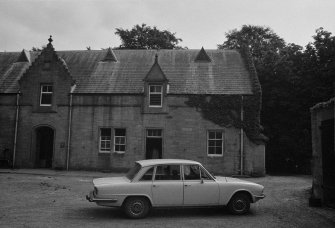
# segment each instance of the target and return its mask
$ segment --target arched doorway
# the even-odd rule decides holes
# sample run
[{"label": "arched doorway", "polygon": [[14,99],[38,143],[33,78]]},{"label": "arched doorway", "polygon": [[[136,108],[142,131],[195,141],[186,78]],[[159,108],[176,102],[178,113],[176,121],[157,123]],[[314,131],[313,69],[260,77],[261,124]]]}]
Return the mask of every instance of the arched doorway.
[{"label": "arched doorway", "polygon": [[42,126],[35,129],[36,139],[36,154],[35,167],[38,168],[51,168],[52,166],[53,155],[54,143],[54,130],[51,128],[46,126]]}]

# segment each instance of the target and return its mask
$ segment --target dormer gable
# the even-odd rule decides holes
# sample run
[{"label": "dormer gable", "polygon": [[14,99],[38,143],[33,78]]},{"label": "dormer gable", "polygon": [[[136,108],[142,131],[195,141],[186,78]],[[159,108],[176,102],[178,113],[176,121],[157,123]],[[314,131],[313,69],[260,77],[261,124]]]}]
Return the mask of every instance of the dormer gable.
[{"label": "dormer gable", "polygon": [[26,62],[30,63],[30,55],[29,51],[28,51],[24,49],[23,49],[16,61],[17,62]]},{"label": "dormer gable", "polygon": [[208,55],[203,47],[202,47],[200,51],[198,53],[194,61],[197,62],[210,62],[212,61]]},{"label": "dormer gable", "polygon": [[144,79],[142,79],[146,82],[159,82],[164,83],[162,82],[167,82],[168,80],[165,75],[158,62],[158,56],[156,53],[154,63]]},{"label": "dormer gable", "polygon": [[106,62],[117,62],[117,59],[112,49],[109,47],[105,56],[103,60],[101,61]]}]

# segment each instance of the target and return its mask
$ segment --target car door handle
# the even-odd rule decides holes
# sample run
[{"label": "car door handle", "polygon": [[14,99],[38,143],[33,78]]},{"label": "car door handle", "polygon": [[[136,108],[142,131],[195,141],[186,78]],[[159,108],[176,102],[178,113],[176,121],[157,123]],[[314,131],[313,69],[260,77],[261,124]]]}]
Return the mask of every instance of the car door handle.
[{"label": "car door handle", "polygon": [[185,187],[192,186],[189,184],[184,184]]},{"label": "car door handle", "polygon": [[153,187],[159,187],[159,185],[153,185]]}]

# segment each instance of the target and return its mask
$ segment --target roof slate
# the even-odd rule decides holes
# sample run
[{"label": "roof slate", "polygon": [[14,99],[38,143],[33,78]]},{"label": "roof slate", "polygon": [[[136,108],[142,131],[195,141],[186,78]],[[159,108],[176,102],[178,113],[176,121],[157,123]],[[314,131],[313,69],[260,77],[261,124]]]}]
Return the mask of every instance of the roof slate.
[{"label": "roof slate", "polygon": [[[236,50],[205,50],[212,62],[197,62],[195,59],[200,50],[112,50],[118,62],[110,61],[102,61],[105,57],[108,50],[63,51],[56,51],[57,55],[64,60],[72,77],[76,82],[76,88],[74,93],[124,93],[128,94],[137,93],[143,93],[144,80],[155,61],[155,54],[158,53],[158,62],[160,67],[167,79],[170,86],[169,93],[174,94],[252,94],[252,83],[250,78],[250,74],[240,53]],[[21,52],[0,53],[0,93],[6,93],[17,92],[18,88],[18,80],[29,66],[29,62],[19,63],[15,63]],[[30,52],[31,64],[41,52]]]}]

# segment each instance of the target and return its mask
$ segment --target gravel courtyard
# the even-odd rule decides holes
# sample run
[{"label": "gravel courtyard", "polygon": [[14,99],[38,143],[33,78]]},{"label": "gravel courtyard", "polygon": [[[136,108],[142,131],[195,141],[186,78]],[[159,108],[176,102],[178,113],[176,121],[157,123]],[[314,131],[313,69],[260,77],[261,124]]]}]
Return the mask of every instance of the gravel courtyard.
[{"label": "gravel courtyard", "polygon": [[111,174],[95,172],[71,172],[47,170],[0,170],[0,227],[136,227],[255,227],[335,227],[335,210],[327,208],[312,208],[308,206],[308,198],[312,180],[310,176],[267,176],[263,178],[246,178],[249,180],[264,185],[266,190],[266,198],[252,205],[250,213],[243,216],[233,216],[223,209],[186,209],[154,210],[147,218],[139,220],[131,220],[126,218],[120,210],[113,208],[101,207],[86,201],[85,196],[92,188],[92,179],[96,177],[117,176],[123,174]]}]

